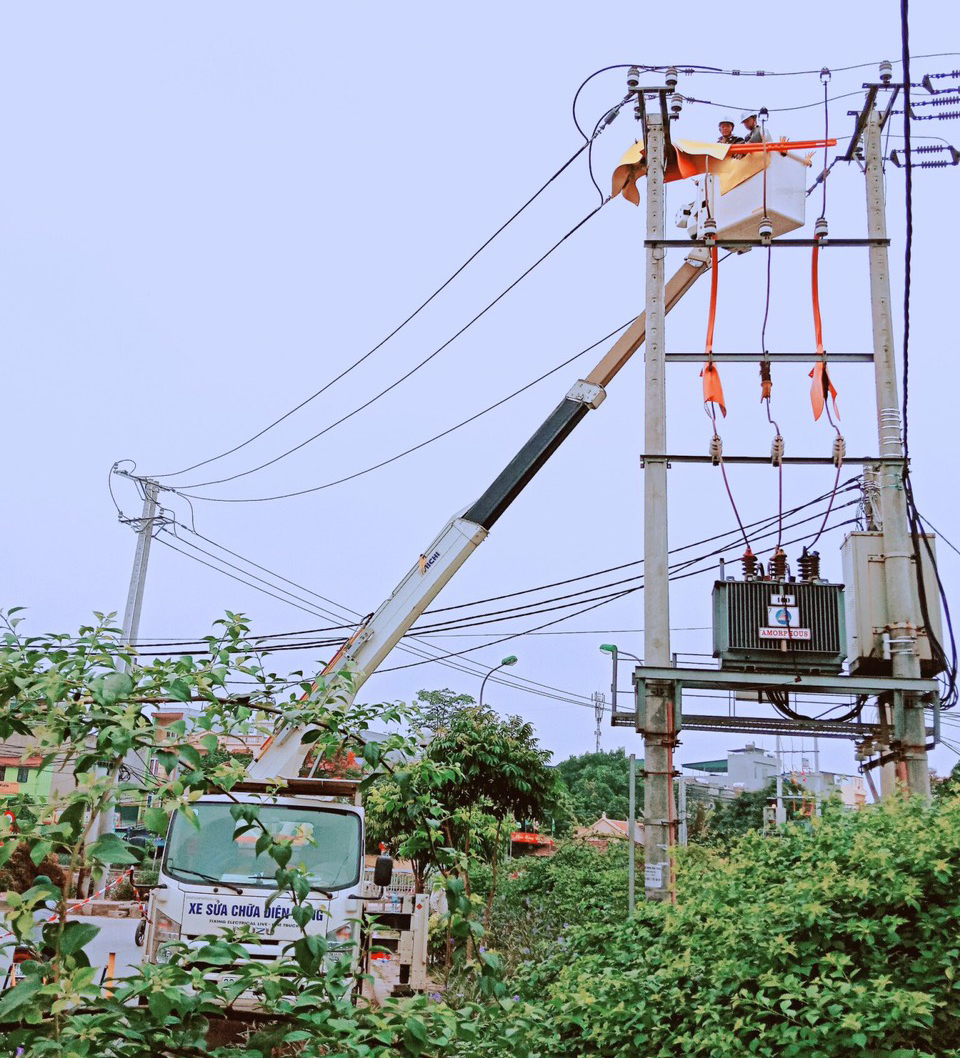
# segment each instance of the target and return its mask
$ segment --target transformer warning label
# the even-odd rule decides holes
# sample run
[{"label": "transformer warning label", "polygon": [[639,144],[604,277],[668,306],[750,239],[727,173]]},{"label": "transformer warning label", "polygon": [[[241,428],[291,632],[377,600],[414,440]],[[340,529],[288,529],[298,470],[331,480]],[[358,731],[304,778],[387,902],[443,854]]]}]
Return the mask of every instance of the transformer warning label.
[{"label": "transformer warning label", "polygon": [[761,627],[758,631],[760,639],[793,640],[799,640],[810,641],[812,637],[810,629],[805,628],[783,627]]}]

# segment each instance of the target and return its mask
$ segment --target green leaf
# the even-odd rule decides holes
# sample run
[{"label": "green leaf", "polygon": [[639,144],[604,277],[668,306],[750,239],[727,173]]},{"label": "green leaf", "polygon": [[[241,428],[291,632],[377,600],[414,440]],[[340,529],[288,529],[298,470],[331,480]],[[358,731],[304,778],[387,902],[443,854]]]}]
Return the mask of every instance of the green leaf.
[{"label": "green leaf", "polygon": [[108,833],[100,836],[88,849],[88,855],[92,861],[103,864],[134,864],[139,862],[140,858],[114,833]]},{"label": "green leaf", "polygon": [[411,1036],[422,1044],[426,1044],[429,1039],[426,1027],[422,1021],[414,1016],[410,1016],[405,1019],[404,1026],[406,1032]]},{"label": "green leaf", "polygon": [[111,706],[120,700],[129,696],[134,686],[131,676],[124,672],[112,672],[98,679],[92,680],[90,684],[90,691],[95,701],[102,706]]},{"label": "green leaf", "polygon": [[144,822],[147,828],[154,833],[161,835],[165,834],[168,826],[168,818],[166,812],[161,808],[154,806],[146,809],[144,813]]},{"label": "green leaf", "polygon": [[38,841],[33,847],[30,852],[30,857],[33,863],[38,866],[45,860],[48,854],[52,851],[53,845],[52,841]]},{"label": "green leaf", "polygon": [[304,928],[312,921],[314,913],[313,907],[306,905],[296,905],[291,912],[291,916],[299,927]]},{"label": "green leaf", "polygon": [[179,753],[180,759],[187,763],[192,770],[202,770],[203,763],[202,758],[199,752],[195,747],[188,745],[184,745],[179,748]]},{"label": "green leaf", "polygon": [[190,700],[192,694],[191,687],[184,680],[177,678],[167,688],[167,692],[175,701],[185,702]]},{"label": "green leaf", "polygon": [[100,933],[100,927],[89,923],[74,920],[66,923],[61,939],[60,950],[62,954],[71,955],[82,949]]},{"label": "green leaf", "polygon": [[43,986],[43,980],[37,975],[27,977],[14,987],[7,989],[0,1000],[0,1020],[7,1020],[13,1012],[33,1002],[34,998]]}]

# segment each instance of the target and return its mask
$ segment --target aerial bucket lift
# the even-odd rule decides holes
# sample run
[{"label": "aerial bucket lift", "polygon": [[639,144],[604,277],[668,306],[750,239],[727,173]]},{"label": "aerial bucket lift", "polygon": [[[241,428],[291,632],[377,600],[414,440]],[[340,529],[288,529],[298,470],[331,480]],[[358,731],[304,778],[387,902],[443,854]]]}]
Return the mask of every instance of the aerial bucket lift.
[{"label": "aerial bucket lift", "polygon": [[[691,239],[703,239],[707,220],[715,221],[717,238],[737,239],[756,238],[761,220],[765,217],[770,227],[769,236],[777,237],[802,227],[805,222],[806,184],[805,170],[811,164],[809,151],[822,145],[822,141],[739,144],[732,145],[679,140],[669,148],[665,182],[695,177],[697,197],[677,213],[677,226],[687,229]],[[640,204],[635,181],[646,173],[645,147],[637,142],[623,157],[613,176],[613,194],[622,193],[629,201]]]}]

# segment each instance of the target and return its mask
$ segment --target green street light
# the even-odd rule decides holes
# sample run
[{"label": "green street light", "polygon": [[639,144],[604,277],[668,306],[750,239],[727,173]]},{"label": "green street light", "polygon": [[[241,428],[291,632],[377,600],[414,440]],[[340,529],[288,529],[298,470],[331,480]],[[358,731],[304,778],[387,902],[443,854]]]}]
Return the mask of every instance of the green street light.
[{"label": "green street light", "polygon": [[484,677],[481,685],[479,699],[479,708],[483,706],[483,694],[485,685],[490,676],[501,668],[513,666],[517,663],[518,659],[516,655],[510,655],[502,660],[499,665],[492,667]]},{"label": "green street light", "polygon": [[618,660],[621,655],[633,659],[642,665],[642,660],[635,655],[621,651],[616,644],[605,643],[600,645],[600,651],[610,654],[612,659],[612,676],[611,687],[612,709],[613,714],[617,714],[617,699],[618,693],[617,688]]}]

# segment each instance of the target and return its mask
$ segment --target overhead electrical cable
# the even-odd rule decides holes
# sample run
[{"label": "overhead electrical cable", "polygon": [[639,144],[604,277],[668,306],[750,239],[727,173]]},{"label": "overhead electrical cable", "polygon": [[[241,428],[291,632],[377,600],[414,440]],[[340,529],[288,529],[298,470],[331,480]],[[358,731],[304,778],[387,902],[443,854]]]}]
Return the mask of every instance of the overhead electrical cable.
[{"label": "overhead electrical cable", "polygon": [[[334,608],[317,607],[323,616],[342,621],[342,615],[335,610],[347,611],[356,619],[344,627],[354,628],[362,615],[314,591],[308,587],[242,555],[185,524],[177,523],[177,527],[243,563]],[[643,564],[643,558],[584,574],[499,595],[447,606],[430,608],[424,612],[424,616],[431,616],[469,609],[492,602],[500,602],[604,576]],[[670,555],[680,555],[687,551],[737,535],[737,529],[671,548]],[[832,490],[802,503],[785,512],[783,516],[789,518],[820,503],[832,494]],[[778,516],[770,516],[748,523],[748,527],[757,531],[757,539],[762,538],[770,524],[779,521]],[[838,490],[840,494],[858,489],[859,476],[848,478]],[[310,601],[259,576],[260,583],[267,584],[305,603]],[[286,635],[308,634],[327,631],[328,627],[304,630]],[[733,545],[729,542],[708,553],[712,555],[719,555]],[[241,567],[216,558],[238,572],[246,572]],[[211,552],[198,548],[209,558],[215,557]],[[811,515],[802,522],[811,520],[819,515]],[[178,542],[187,543],[181,536],[177,536]]]},{"label": "overhead electrical cable", "polygon": [[179,476],[235,453],[255,441],[324,393],[380,349],[406,326],[464,271],[481,252],[485,249],[515,220],[589,147],[589,140],[580,147],[487,239],[437,288],[411,313],[379,342],[341,372],[304,400],[257,433],[231,448],[214,456],[173,472],[150,475],[153,479]]},{"label": "overhead electrical cable", "polygon": [[276,456],[250,469],[216,479],[184,485],[176,491],[184,495],[191,495],[183,490],[193,489],[226,483],[259,472],[298,451],[366,409],[407,380],[447,348],[497,304],[603,208],[606,202],[602,202],[583,217],[531,265],[492,300],[449,338],[413,367],[373,396],[305,440]]},{"label": "overhead electrical cable", "polygon": [[[552,626],[608,604],[615,599],[625,597],[642,589],[642,586],[628,588],[614,594],[613,599],[603,599],[585,606],[571,614],[561,616],[532,628],[508,634],[492,641],[474,646],[461,651],[450,652],[432,660],[440,661],[450,658],[456,658],[475,651],[492,647]],[[424,662],[415,662],[387,668],[380,668],[373,675],[415,667]],[[669,576],[670,581],[679,580],[709,572],[708,568]],[[831,530],[850,524],[855,524],[855,520],[846,520],[831,527]],[[800,542],[802,538],[786,542],[790,544]]]},{"label": "overhead electrical cable", "polygon": [[512,400],[617,335],[633,323],[631,319],[578,352],[506,396],[467,418],[413,446],[363,469],[319,485],[300,490],[272,496],[231,498],[213,497],[181,492],[178,488],[167,488],[172,492],[185,498],[210,502],[237,503],[265,502],[296,497],[313,493],[337,486],[366,475],[393,463],[457,431]]},{"label": "overhead electrical cable", "polygon": [[[457,624],[457,618],[428,625],[416,625],[412,631],[419,635],[429,634],[437,630],[448,632],[458,627],[464,628],[507,620],[577,605],[583,596],[622,586],[643,579],[643,573],[598,585],[565,595],[508,608],[470,615],[460,620],[467,623]],[[679,570],[704,561],[711,560],[729,550],[732,544],[684,561],[671,564],[670,569]],[[819,520],[819,513],[786,526],[795,528],[809,521]],[[859,500],[853,500],[836,508],[837,510],[859,505]],[[773,530],[758,535],[756,539],[774,535]],[[594,594],[594,598],[610,597]]]},{"label": "overhead electrical cable", "polygon": [[[916,503],[910,471],[909,419],[910,345],[913,221],[912,166],[908,163],[905,167],[905,216],[903,316],[902,444],[904,457],[902,479],[916,567],[916,577],[921,615],[934,659],[944,671],[945,688],[941,704],[945,710],[954,707],[960,699],[958,684],[958,654],[949,605],[932,547],[922,532],[922,519]],[[909,0],[901,0],[900,5],[904,103],[903,112],[903,130],[904,148],[908,161],[911,153],[910,90]],[[950,655],[935,636],[924,577],[923,550],[927,553],[936,581],[947,625]]]}]

